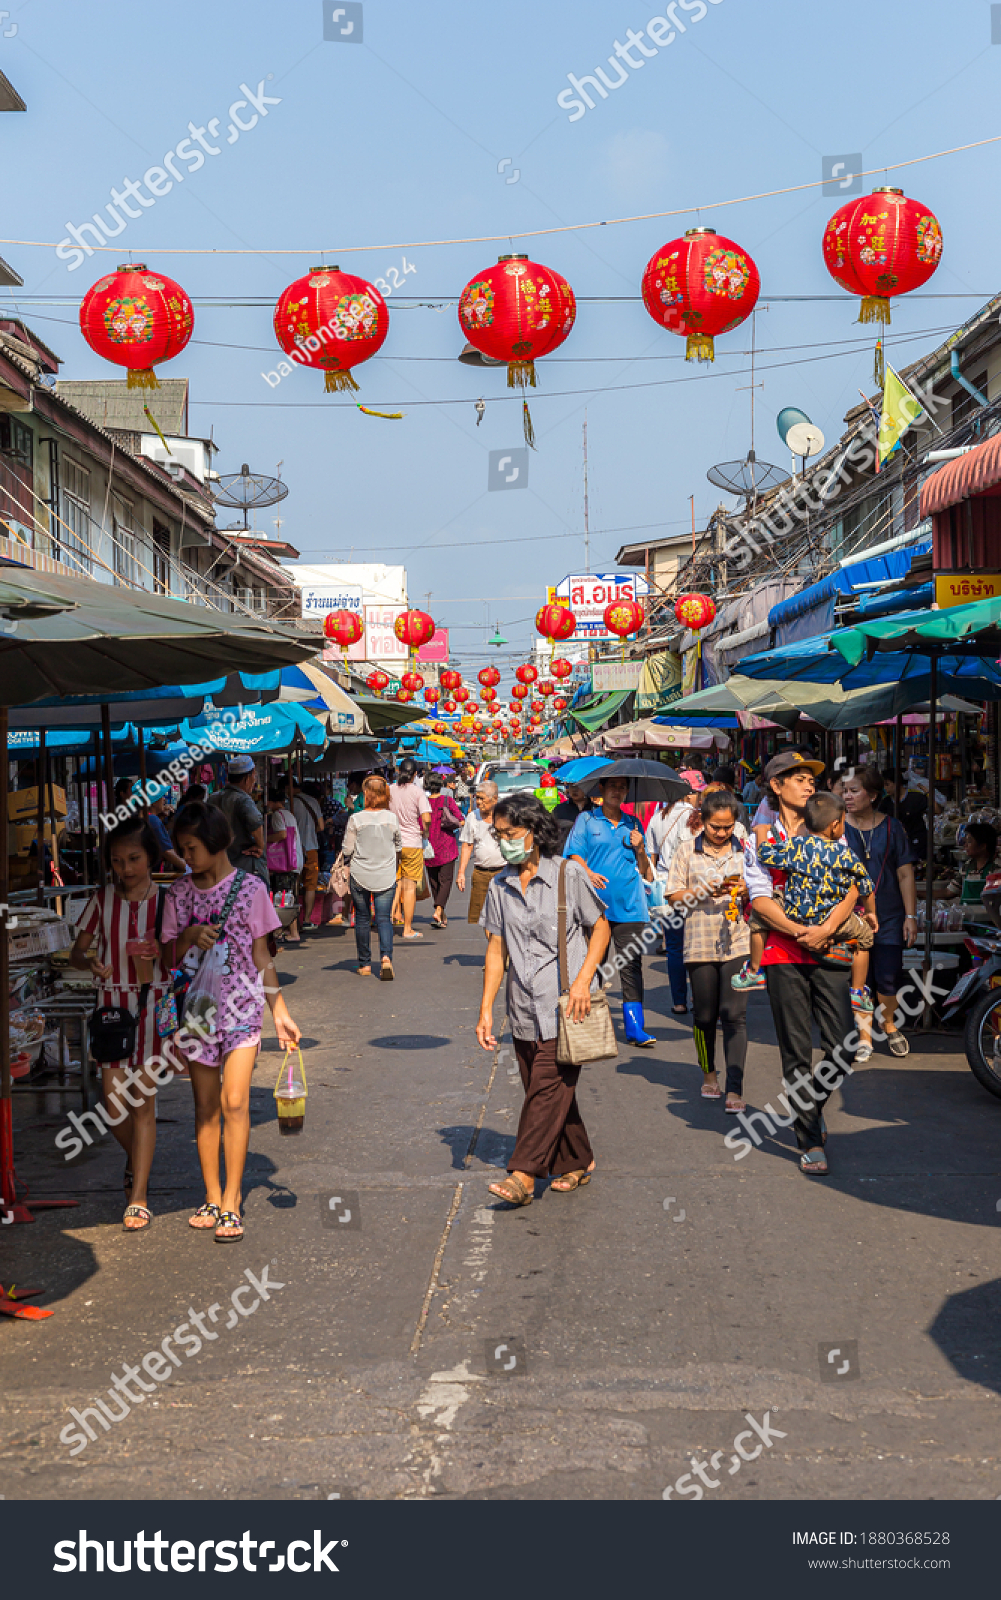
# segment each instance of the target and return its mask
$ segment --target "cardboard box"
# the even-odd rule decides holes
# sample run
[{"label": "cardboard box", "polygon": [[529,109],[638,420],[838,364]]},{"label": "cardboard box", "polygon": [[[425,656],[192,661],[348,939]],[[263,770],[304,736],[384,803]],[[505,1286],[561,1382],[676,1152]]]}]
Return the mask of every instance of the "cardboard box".
[{"label": "cardboard box", "polygon": [[[38,791],[36,786],[8,792],[8,819],[12,822],[37,818],[38,806]],[[66,817],[67,811],[65,789],[53,784],[52,791],[54,809],[57,817]],[[46,784],[43,809],[45,816],[49,814],[48,786]]]},{"label": "cardboard box", "polygon": [[[8,855],[13,856],[23,856],[28,854],[33,843],[37,837],[37,827],[33,821],[29,823],[11,823],[8,828]],[[46,842],[51,845],[52,835],[51,823],[46,822],[43,829],[43,836]]]}]

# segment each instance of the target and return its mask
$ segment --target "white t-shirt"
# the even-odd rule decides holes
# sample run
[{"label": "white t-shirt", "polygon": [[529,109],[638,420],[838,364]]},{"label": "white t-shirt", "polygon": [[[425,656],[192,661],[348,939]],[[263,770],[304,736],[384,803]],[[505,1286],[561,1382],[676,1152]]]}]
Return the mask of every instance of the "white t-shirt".
[{"label": "white t-shirt", "polygon": [[483,818],[475,807],[469,814],[458,837],[460,845],[473,845],[472,864],[475,868],[491,870],[505,865],[504,858],[490,831],[492,824]]},{"label": "white t-shirt", "polygon": [[293,803],[293,808],[302,851],[306,852],[319,850],[316,829],[318,823],[322,829],[322,812],[318,804],[308,796],[297,793]]}]

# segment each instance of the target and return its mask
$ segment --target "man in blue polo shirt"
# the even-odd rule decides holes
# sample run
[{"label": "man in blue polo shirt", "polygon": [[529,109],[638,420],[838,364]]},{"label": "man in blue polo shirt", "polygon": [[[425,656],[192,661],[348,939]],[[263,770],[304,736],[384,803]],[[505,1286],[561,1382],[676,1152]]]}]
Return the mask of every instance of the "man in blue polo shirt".
[{"label": "man in blue polo shirt", "polygon": [[587,870],[589,879],[605,903],[615,949],[622,962],[621,974],[624,1024],[627,1042],[643,1047],[652,1047],[657,1040],[644,1029],[642,956],[646,945],[642,935],[650,920],[647,897],[642,880],[653,878],[653,870],[645,851],[643,834],[632,817],[624,816],[621,809],[628,793],[628,779],[610,778],[600,783],[600,808],[580,813],[564,846],[563,856],[578,860]]}]

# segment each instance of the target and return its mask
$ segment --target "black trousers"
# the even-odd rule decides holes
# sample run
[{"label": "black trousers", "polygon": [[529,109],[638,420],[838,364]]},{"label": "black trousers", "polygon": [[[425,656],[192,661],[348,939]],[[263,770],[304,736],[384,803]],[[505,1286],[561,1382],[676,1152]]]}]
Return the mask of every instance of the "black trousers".
[{"label": "black trousers", "polygon": [[452,888],[455,868],[455,860],[437,866],[429,864],[427,868],[429,883],[434,895],[434,909],[444,911]]},{"label": "black trousers", "polygon": [[642,1002],[644,997],[642,958],[645,951],[652,948],[652,942],[644,943],[641,934],[652,925],[644,922],[610,922],[611,934],[611,943],[617,955],[622,956],[621,979],[622,998],[624,1002]]},{"label": "black trousers", "polygon": [[[768,965],[765,970],[770,1005],[779,1048],[783,1075],[798,1146],[801,1151],[821,1146],[820,1113],[830,1093],[816,1076],[812,1061],[812,1022],[816,1023],[820,1034],[824,1061],[838,1062],[834,1053],[840,1049],[846,1055],[845,1040],[854,1033],[857,1038],[850,1001],[850,971],[846,968],[827,968],[815,963]],[[808,1079],[793,1097],[789,1090],[795,1086],[797,1071]]]},{"label": "black trousers", "polygon": [[575,1094],[582,1067],[559,1064],[556,1059],[556,1040],[523,1040],[515,1038],[513,1042],[525,1093],[515,1148],[508,1163],[508,1172],[520,1171],[542,1178],[588,1168],[594,1157]]},{"label": "black trousers", "polygon": [[715,1071],[716,1038],[717,1024],[722,1024],[727,1093],[742,1095],[747,1041],[746,1028],[747,992],[732,989],[731,979],[743,966],[743,957],[726,961],[689,962],[687,969],[693,997],[693,1033],[700,1066],[705,1075]]}]

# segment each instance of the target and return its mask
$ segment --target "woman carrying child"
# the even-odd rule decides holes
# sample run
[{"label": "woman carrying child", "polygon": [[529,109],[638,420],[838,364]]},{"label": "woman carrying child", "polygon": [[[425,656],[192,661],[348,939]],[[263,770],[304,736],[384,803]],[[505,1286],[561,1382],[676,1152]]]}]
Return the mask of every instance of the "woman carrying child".
[{"label": "woman carrying child", "polygon": [[[176,940],[176,962],[185,967],[184,957],[193,949],[201,950],[203,963],[216,951],[220,974],[213,1013],[200,1024],[195,1015],[184,1015],[178,1042],[188,1059],[195,1104],[196,1140],[206,1199],[189,1220],[191,1228],[214,1231],[216,1243],[236,1242],[244,1236],[240,1212],[243,1173],[250,1137],[250,1082],[260,1043],[265,998],[271,1010],[280,1044],[287,1049],[297,1045],[301,1034],[288,1012],[268,949],[268,935],[280,925],[262,879],[232,867],[227,851],[233,839],[227,819],[220,809],[197,804],[181,807],[174,824],[174,842],[190,873],[170,886],[163,918],[162,941],[167,946]],[[225,1190],[220,1177],[220,1122],[226,1170]]]}]

